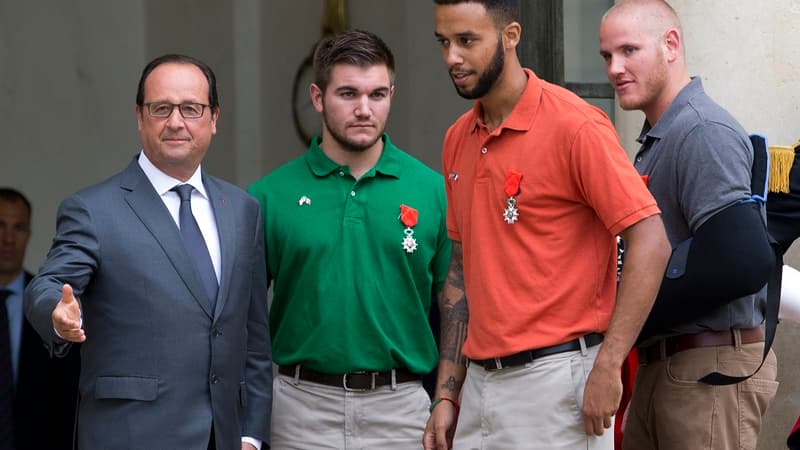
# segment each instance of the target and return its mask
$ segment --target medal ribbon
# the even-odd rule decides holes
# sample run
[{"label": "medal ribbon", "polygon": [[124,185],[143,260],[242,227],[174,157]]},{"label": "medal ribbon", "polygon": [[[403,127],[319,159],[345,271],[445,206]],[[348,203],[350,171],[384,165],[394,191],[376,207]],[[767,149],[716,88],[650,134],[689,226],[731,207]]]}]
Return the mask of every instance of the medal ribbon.
[{"label": "medal ribbon", "polygon": [[415,226],[418,222],[418,212],[416,209],[403,204],[400,204],[400,220],[405,226],[410,228]]},{"label": "medal ribbon", "polygon": [[520,191],[520,182],[523,174],[513,169],[509,169],[507,173],[504,185],[504,192],[508,197],[512,197],[518,195]]}]

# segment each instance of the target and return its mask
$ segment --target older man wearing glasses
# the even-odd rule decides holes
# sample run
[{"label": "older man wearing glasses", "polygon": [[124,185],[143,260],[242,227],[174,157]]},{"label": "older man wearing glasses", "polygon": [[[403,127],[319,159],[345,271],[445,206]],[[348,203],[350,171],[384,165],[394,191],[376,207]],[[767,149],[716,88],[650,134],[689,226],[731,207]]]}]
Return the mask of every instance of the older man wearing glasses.
[{"label": "older man wearing glasses", "polygon": [[200,166],[214,135],[220,111],[213,71],[203,62],[183,55],[165,55],[150,62],[141,74],[136,101],[136,115],[143,150],[125,170],[64,200],[59,209],[56,235],[46,261],[26,291],[25,307],[27,316],[54,355],[61,355],[72,342],[83,342],[77,434],[78,448],[192,448],[258,448],[269,435],[272,376],[267,320],[263,233],[258,203],[241,190],[202,171]]}]

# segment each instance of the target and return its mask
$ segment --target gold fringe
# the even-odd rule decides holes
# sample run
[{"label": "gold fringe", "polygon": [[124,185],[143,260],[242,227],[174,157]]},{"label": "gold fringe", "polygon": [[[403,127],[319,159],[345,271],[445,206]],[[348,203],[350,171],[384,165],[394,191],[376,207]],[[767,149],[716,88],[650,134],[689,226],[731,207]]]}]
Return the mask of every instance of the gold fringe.
[{"label": "gold fringe", "polygon": [[769,192],[789,193],[790,189],[790,184],[789,175],[794,161],[795,155],[794,146],[769,146],[770,160]]}]

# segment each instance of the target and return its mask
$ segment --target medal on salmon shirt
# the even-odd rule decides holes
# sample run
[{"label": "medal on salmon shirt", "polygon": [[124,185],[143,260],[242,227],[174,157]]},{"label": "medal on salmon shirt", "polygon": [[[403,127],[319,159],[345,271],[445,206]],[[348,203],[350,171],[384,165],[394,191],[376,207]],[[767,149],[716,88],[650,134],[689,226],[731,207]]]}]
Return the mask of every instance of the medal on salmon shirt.
[{"label": "medal on salmon shirt", "polygon": [[399,219],[406,227],[404,231],[405,236],[402,242],[403,249],[408,253],[413,253],[417,248],[417,243],[413,235],[413,227],[418,223],[418,211],[414,208],[401,204],[400,207],[400,214]]},{"label": "medal on salmon shirt", "polygon": [[509,224],[513,224],[519,219],[519,211],[516,205],[517,201],[515,197],[520,193],[520,185],[522,174],[514,169],[509,169],[504,184],[504,193],[509,196],[506,201],[507,206],[503,212],[503,219]]}]

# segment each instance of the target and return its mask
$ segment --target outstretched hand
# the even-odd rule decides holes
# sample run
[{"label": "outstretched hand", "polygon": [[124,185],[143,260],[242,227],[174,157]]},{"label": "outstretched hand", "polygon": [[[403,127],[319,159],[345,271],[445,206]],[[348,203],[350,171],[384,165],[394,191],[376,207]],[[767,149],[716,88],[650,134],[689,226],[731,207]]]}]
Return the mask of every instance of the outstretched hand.
[{"label": "outstretched hand", "polygon": [[78,343],[86,341],[85,331],[82,328],[82,323],[80,306],[74,295],[72,287],[68,284],[64,284],[62,288],[62,296],[51,315],[54,328],[59,335],[66,341]]}]

